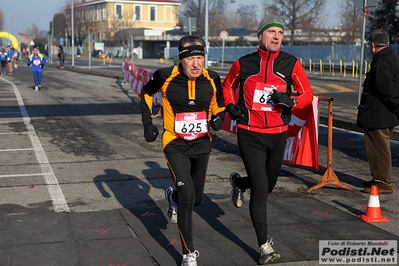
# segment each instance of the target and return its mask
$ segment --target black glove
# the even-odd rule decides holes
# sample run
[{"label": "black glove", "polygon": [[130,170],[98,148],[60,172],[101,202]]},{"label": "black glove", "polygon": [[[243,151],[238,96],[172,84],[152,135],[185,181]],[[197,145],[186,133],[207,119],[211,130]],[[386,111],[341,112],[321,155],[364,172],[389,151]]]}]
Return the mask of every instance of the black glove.
[{"label": "black glove", "polygon": [[30,65],[30,63],[27,63],[28,68]]},{"label": "black glove", "polygon": [[159,135],[159,132],[156,126],[155,127],[152,123],[147,125],[144,128],[144,136],[147,142],[152,142],[156,140],[158,135]]},{"label": "black glove", "polygon": [[227,112],[229,113],[230,117],[232,120],[236,120],[240,118],[244,117],[244,113],[243,115],[241,108],[238,105],[230,104],[226,107]]},{"label": "black glove", "polygon": [[44,65],[42,64],[41,63],[40,68],[44,68]]},{"label": "black glove", "polygon": [[283,92],[277,92],[276,90],[272,90],[275,92],[272,94],[271,93],[270,100],[275,104],[284,105],[284,106],[292,108],[294,105],[295,104],[293,99],[289,97],[287,93]]},{"label": "black glove", "polygon": [[216,115],[212,115],[211,117],[210,124],[213,130],[217,131],[221,130],[222,126],[222,124],[223,122],[221,117]]}]

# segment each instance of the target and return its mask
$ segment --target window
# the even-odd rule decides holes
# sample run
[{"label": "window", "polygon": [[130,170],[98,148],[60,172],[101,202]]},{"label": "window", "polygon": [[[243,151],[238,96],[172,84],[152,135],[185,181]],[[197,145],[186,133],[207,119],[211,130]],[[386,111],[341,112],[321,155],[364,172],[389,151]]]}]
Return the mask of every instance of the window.
[{"label": "window", "polygon": [[172,18],[173,14],[172,7],[170,6],[165,6],[165,12],[164,21],[170,22],[174,20]]},{"label": "window", "polygon": [[115,4],[115,19],[120,20],[122,20],[122,4]]},{"label": "window", "polygon": [[156,7],[154,6],[150,6],[150,21],[156,21]]},{"label": "window", "polygon": [[96,8],[93,4],[91,7],[92,20],[93,19],[95,21],[97,21],[97,15]]},{"label": "window", "polygon": [[141,21],[141,5],[135,5],[134,8],[134,20],[139,21]]},{"label": "window", "polygon": [[106,3],[103,3],[102,6],[103,17],[102,15],[103,20],[107,20],[107,10]]},{"label": "window", "polygon": [[96,5],[97,20],[98,21],[102,20],[101,19],[101,5],[99,4]]},{"label": "window", "polygon": [[90,10],[89,12],[88,8],[85,8],[85,21],[90,21]]}]

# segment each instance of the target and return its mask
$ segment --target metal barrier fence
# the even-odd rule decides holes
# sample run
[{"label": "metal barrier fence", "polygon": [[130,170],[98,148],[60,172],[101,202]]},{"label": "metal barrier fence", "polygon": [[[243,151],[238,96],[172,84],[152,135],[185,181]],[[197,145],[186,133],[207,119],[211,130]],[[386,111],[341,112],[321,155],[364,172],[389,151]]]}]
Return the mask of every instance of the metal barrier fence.
[{"label": "metal barrier fence", "polygon": [[[360,63],[360,55],[361,47],[358,45],[346,45],[337,44],[333,45],[319,45],[283,46],[282,50],[287,52],[299,58],[306,70],[322,75],[336,76],[357,78],[359,77]],[[208,47],[208,54],[213,57],[219,58],[219,61],[222,62],[222,54],[224,63],[231,63],[233,62],[242,56],[257,51],[258,47],[256,46],[251,46],[247,47]],[[363,73],[368,71],[372,56],[366,46],[364,52]],[[177,47],[165,47],[165,59],[171,59],[177,55],[178,51]],[[397,55],[399,55],[399,44],[391,44],[391,46]]]},{"label": "metal barrier fence", "polygon": [[[357,78],[359,77],[360,65],[360,61],[351,60],[347,61],[341,60],[332,60],[328,59],[328,60],[317,59],[305,58],[306,59],[299,58],[300,61],[305,70],[316,74],[328,76],[336,76]],[[363,75],[368,71],[370,66],[370,62],[364,59],[363,66]]]}]

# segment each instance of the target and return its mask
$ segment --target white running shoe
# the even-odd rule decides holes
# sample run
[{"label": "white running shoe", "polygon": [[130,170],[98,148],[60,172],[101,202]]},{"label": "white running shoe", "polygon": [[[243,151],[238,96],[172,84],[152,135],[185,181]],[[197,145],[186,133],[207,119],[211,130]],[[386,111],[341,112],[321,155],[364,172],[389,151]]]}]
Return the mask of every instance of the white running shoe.
[{"label": "white running shoe", "polygon": [[266,243],[259,247],[260,256],[259,260],[259,264],[263,265],[266,264],[278,261],[280,258],[280,254],[274,251],[274,250],[272,247],[273,244],[272,239],[267,240]]},{"label": "white running shoe", "polygon": [[181,265],[182,266],[197,266],[197,262],[196,258],[199,257],[200,253],[196,250],[194,252],[186,254],[183,255],[183,259]]},{"label": "white running shoe", "polygon": [[39,90],[38,86],[35,86],[35,91],[38,91]]},{"label": "white running shoe", "polygon": [[168,202],[168,206],[166,211],[166,215],[169,221],[169,222],[176,223],[177,223],[177,212],[178,204],[173,201],[172,196],[174,189],[171,187],[169,187],[165,189],[165,198]]},{"label": "white running shoe", "polygon": [[242,206],[244,198],[244,194],[245,190],[242,190],[237,187],[236,183],[236,179],[241,177],[238,173],[234,172],[230,174],[230,183],[232,187],[231,196],[231,200],[233,203],[235,207],[239,208]]}]

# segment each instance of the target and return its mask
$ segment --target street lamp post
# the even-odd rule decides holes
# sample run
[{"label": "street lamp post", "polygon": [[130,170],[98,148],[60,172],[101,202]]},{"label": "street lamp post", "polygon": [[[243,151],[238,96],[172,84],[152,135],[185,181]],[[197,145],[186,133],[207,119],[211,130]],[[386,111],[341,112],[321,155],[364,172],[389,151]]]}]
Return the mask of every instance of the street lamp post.
[{"label": "street lamp post", "polygon": [[71,40],[72,56],[72,67],[74,67],[74,0],[71,0]]},{"label": "street lamp post", "polygon": [[364,11],[367,5],[367,0],[363,0],[363,12],[362,31],[361,44],[360,63],[359,73],[358,92],[358,106],[360,105],[362,88],[363,76],[363,67],[364,49],[365,32],[366,24],[366,15]]},{"label": "street lamp post", "polygon": [[[9,34],[10,30],[10,26],[9,19],[9,14],[7,17],[7,28],[8,38],[8,42],[11,46],[10,39],[10,35],[9,37],[10,33]],[[9,7],[8,1],[7,0],[7,5],[6,10],[10,10],[8,9]]]},{"label": "street lamp post", "polygon": [[209,33],[209,9],[208,4],[209,0],[206,0],[205,3],[205,42],[206,46],[205,61],[204,65],[206,69],[208,66],[208,53],[209,49],[208,45]]}]

